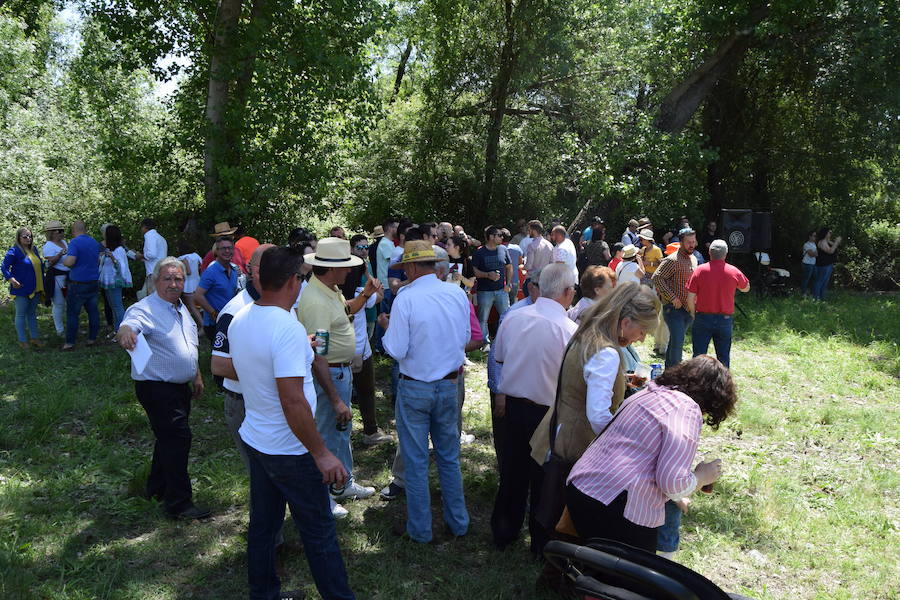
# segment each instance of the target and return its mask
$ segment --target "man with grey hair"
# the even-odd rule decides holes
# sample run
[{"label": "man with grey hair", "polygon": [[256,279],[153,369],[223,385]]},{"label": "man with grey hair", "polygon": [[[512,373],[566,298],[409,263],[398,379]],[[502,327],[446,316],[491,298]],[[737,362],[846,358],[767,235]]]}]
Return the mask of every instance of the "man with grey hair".
[{"label": "man with grey hair", "polygon": [[730,367],[730,354],[732,335],[735,290],[747,293],[750,288],[749,280],[739,269],[725,262],[728,250],[727,242],[717,238],[709,245],[710,261],[695,268],[687,284],[687,309],[694,318],[692,330],[693,346],[693,357],[706,353],[711,339],[714,343],[717,359],[727,367]]},{"label": "man with grey hair", "polygon": [[570,267],[564,263],[553,263],[543,268],[539,277],[540,296],[532,305],[510,313],[503,319],[494,344],[495,360],[503,366],[499,384],[500,393],[495,398],[495,415],[505,419],[505,437],[500,460],[500,482],[491,519],[494,544],[502,550],[517,539],[525,516],[526,504],[530,505],[529,526],[532,553],[539,557],[547,540],[545,531],[536,520],[534,510],[539,505],[543,471],[531,458],[530,440],[545,414],[555,400],[558,376],[565,348],[578,326],[566,316],[575,294],[576,278]]},{"label": "man with grey hair", "polygon": [[197,326],[186,306],[181,301],[185,278],[185,267],[179,259],[169,256],[158,261],[152,273],[154,292],[128,308],[116,336],[117,341],[125,350],[134,350],[141,338],[152,353],[144,366],[132,361],[131,371],[137,397],[146,412],[156,439],[150,472],[145,489],[146,497],[161,500],[167,515],[177,519],[198,519],[210,516],[210,510],[193,505],[191,482],[187,467],[191,441],[191,431],[188,423],[191,401],[203,395],[204,383],[198,364],[198,335]]}]

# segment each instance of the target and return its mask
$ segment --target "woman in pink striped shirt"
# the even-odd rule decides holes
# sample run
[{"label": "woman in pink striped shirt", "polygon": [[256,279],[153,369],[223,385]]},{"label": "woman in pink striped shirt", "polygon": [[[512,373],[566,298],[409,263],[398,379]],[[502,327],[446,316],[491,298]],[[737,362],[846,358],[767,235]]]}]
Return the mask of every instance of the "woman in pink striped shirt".
[{"label": "woman in pink striped shirt", "polygon": [[702,422],[716,428],[735,408],[736,392],[730,373],[719,361],[707,355],[702,355],[668,369],[645,390],[629,398],[619,410],[615,419],[585,452],[570,473],[566,493],[567,505],[577,533],[584,539],[597,537],[619,541],[652,552],[656,551],[656,528],[665,522],[664,504],[669,499],[679,499],[716,480],[721,472],[721,460],[700,463],[692,472]]}]

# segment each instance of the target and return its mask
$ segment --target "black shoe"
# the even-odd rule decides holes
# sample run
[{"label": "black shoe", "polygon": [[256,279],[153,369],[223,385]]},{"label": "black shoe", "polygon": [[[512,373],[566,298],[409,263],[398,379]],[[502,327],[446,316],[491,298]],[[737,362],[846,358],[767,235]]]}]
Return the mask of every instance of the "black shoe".
[{"label": "black shoe", "polygon": [[306,598],[305,593],[301,590],[286,591],[288,592],[282,591],[279,597],[282,600],[302,600]]},{"label": "black shoe", "polygon": [[381,490],[380,495],[381,499],[390,501],[401,496],[405,495],[405,489],[398,485],[392,482],[387,486]]},{"label": "black shoe", "polygon": [[207,518],[211,516],[211,512],[208,508],[193,505],[178,513],[168,513],[168,517],[178,520],[198,520]]}]

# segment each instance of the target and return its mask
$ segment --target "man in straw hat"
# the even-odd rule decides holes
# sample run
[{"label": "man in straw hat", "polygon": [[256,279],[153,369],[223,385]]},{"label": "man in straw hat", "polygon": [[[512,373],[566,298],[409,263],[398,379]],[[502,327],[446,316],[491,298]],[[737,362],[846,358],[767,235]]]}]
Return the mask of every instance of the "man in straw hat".
[{"label": "man in straw hat", "polygon": [[[234,236],[238,229],[237,227],[231,227],[228,222],[220,222],[215,225],[213,233],[208,235],[214,239],[213,247],[206,253],[201,262],[200,268],[203,272],[208,265],[217,259],[216,251],[216,242],[221,239],[229,239],[233,244],[235,240]],[[237,266],[241,273],[246,273],[246,263],[245,254],[235,245],[231,258],[231,262]]]},{"label": "man in straw hat", "polygon": [[[371,278],[367,281],[362,294],[349,301],[345,300],[339,286],[345,282],[351,267],[361,265],[363,260],[352,254],[349,241],[333,237],[328,237],[318,241],[315,253],[307,256],[304,261],[313,266],[313,275],[300,300],[297,310],[298,318],[308,332],[328,331],[327,346],[316,350],[327,359],[329,377],[335,391],[330,394],[317,371],[315,383],[317,402],[315,418],[318,429],[328,449],[340,459],[349,475],[344,489],[332,489],[332,500],[365,498],[374,494],[375,488],[360,485],[353,478],[350,435],[352,428],[351,422],[352,364],[356,347],[356,337],[352,321],[354,316],[381,287],[379,280]],[[338,503],[332,506],[336,516],[346,516],[346,511]]]},{"label": "man in straw hat", "polygon": [[459,460],[460,438],[458,426],[457,381],[459,368],[465,361],[465,348],[471,337],[470,311],[466,294],[457,285],[448,285],[436,276],[436,255],[430,241],[416,240],[405,243],[400,267],[404,269],[410,281],[395,298],[390,316],[381,314],[378,321],[386,331],[383,341],[384,348],[399,364],[399,379],[395,410],[400,447],[405,465],[405,482],[407,501],[406,532],[412,540],[426,544],[432,540],[432,524],[428,480],[429,458],[428,440],[431,435],[441,486],[445,522],[451,534],[461,536],[468,532],[469,516],[466,508]]}]

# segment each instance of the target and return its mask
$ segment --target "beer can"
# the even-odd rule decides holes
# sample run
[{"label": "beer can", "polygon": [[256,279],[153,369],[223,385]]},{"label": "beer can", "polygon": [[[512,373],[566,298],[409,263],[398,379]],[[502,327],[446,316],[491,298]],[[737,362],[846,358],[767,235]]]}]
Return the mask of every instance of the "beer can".
[{"label": "beer can", "polygon": [[338,485],[333,483],[329,485],[329,490],[332,495],[337,496],[343,493],[346,489],[346,485]]},{"label": "beer can", "polygon": [[316,354],[323,355],[327,355],[329,347],[329,331],[322,329],[317,329],[315,332],[315,339],[318,343],[315,349]]},{"label": "beer can", "polygon": [[653,380],[660,376],[664,369],[663,363],[653,363],[649,366],[651,367],[650,379]]}]

